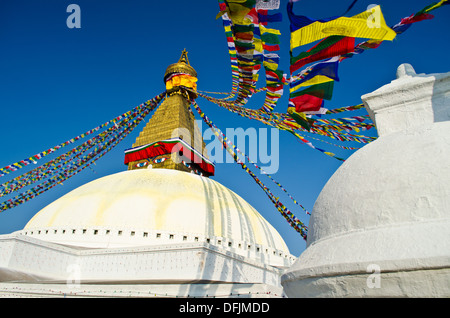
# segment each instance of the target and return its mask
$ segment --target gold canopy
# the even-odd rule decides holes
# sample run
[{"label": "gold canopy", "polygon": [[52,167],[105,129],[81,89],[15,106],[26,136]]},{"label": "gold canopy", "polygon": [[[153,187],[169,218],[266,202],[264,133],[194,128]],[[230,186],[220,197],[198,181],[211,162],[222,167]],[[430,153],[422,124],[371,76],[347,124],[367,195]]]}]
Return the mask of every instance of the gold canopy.
[{"label": "gold canopy", "polygon": [[187,56],[188,52],[184,49],[180,58],[178,62],[170,65],[168,67],[166,70],[164,77],[164,82],[166,82],[166,80],[171,74],[178,73],[184,73],[192,76],[196,78],[197,78],[197,73],[193,67],[190,64]]}]

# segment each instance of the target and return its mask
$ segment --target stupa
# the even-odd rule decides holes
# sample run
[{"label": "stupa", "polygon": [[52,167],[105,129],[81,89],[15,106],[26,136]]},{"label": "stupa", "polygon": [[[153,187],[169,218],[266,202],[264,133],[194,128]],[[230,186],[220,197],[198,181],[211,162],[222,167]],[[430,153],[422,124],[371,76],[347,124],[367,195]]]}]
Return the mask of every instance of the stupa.
[{"label": "stupa", "polygon": [[397,79],[373,92],[361,97],[378,130],[379,138],[356,152],[339,168],[326,184],[315,203],[310,221],[306,249],[282,277],[282,284],[288,297],[450,297],[450,164],[450,73],[436,74],[417,74],[410,64],[402,64],[397,71]]},{"label": "stupa", "polygon": [[[125,151],[125,160],[128,170],[95,180],[72,191],[42,209],[28,222],[23,230],[0,236],[0,295],[19,296],[88,296],[227,297],[281,297],[283,293],[280,281],[282,271],[290,266],[294,260],[280,234],[253,207],[237,194],[209,177],[214,175],[215,166],[208,158],[202,136],[188,105],[195,97],[197,74],[190,64],[185,50],[180,60],[168,67],[164,77],[167,95],[131,148]],[[189,93],[182,86],[190,88]]]}]

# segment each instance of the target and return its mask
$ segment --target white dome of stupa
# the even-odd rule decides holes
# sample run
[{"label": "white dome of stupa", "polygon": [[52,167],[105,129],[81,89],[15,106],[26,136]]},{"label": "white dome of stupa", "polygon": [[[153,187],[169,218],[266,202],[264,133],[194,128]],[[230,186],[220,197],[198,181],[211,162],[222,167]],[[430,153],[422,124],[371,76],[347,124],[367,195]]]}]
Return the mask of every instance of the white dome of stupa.
[{"label": "white dome of stupa", "polygon": [[27,235],[54,243],[93,248],[107,248],[172,244],[178,242],[205,242],[223,247],[245,256],[265,255],[277,258],[292,258],[284,241],[274,227],[269,223],[247,202],[234,192],[214,180],[190,173],[166,169],[141,169],[122,172],[97,179],[74,190],[55,201],[36,214],[27,224],[22,232]]}]

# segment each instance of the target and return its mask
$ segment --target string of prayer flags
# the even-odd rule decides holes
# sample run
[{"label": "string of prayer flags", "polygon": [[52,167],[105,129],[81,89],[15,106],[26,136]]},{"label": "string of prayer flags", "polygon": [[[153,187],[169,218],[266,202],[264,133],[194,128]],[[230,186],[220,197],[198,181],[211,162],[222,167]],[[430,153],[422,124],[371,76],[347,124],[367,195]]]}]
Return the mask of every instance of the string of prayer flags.
[{"label": "string of prayer flags", "polygon": [[[281,130],[288,130],[292,129],[297,130],[303,130],[305,129],[294,121],[289,114],[279,113],[273,112],[269,113],[259,110],[250,109],[227,102],[199,93],[199,96],[204,98],[240,116],[259,121],[266,125],[272,126]],[[313,125],[310,132],[332,138],[341,141],[355,141],[359,143],[368,143],[377,138],[373,137],[347,134],[349,133],[345,132],[353,126],[350,124],[345,124],[345,130],[341,127],[335,126],[336,122],[323,120],[322,118],[321,125]],[[341,113],[345,111],[350,111],[359,109],[364,107],[362,104],[361,105],[342,107],[331,111],[330,113]],[[370,126],[366,126],[361,128],[370,129]],[[305,114],[314,113],[312,112],[305,112]],[[324,109],[320,110],[325,110],[324,113],[328,111]],[[361,127],[356,127],[354,128],[358,129]]]},{"label": "string of prayer flags", "polygon": [[90,139],[81,145],[58,157],[22,175],[0,185],[1,192],[0,197],[7,195],[24,187],[48,177],[55,173],[64,165],[69,164],[75,161],[79,161],[81,154],[92,148],[100,145],[109,138],[111,133],[116,129],[116,126],[112,126],[106,131]]},{"label": "string of prayer flags", "polygon": [[[425,20],[434,18],[429,12],[442,6],[450,4],[449,0],[442,0],[427,6],[415,14],[404,18],[398,23],[392,26],[392,30],[398,35],[406,31],[413,23]],[[353,52],[349,52],[345,54],[342,54],[341,60],[348,58],[350,58],[354,55],[363,53],[365,50],[377,48],[381,45],[382,41],[370,39],[357,45]]]},{"label": "string of prayer flags", "polygon": [[263,170],[263,169],[250,159],[250,157],[237,148],[223,133],[219,128],[218,128],[210,121],[209,120],[205,114],[205,118],[218,134],[220,134],[222,141],[222,142],[226,142],[233,150],[234,151],[238,153],[243,157],[245,157],[248,161],[249,162],[258,169],[260,170],[260,173],[265,175],[269,178],[278,186],[292,199],[294,203],[300,206],[306,213],[310,215],[310,212],[309,212],[297,201],[292,197],[282,185],[272,178],[272,176]]},{"label": "string of prayer flags", "polygon": [[263,10],[261,9],[256,11],[258,11],[258,19],[261,25],[267,25],[269,21],[270,22],[281,22],[282,20],[282,13],[268,14],[268,10]]},{"label": "string of prayer flags", "polygon": [[[290,70],[291,78],[287,80],[285,74],[278,70],[279,56],[275,53],[279,48],[279,30],[267,27],[268,23],[282,21],[281,13],[269,14],[269,10],[279,7],[279,0],[263,0],[249,1],[243,0],[227,1],[219,0],[219,5],[223,19],[232,63],[233,92],[239,95],[233,104],[243,106],[256,90],[256,82],[258,78],[258,72],[262,64],[266,72],[266,99],[263,106],[260,110],[264,112],[272,112],[283,91],[283,84],[290,83],[290,107],[295,107],[296,112],[303,112],[307,115],[317,115],[332,114],[329,110],[323,107],[323,98],[326,92],[331,99],[331,90],[317,93],[316,89],[329,82],[338,81],[337,68],[334,74],[321,74],[311,67],[296,75],[292,74],[307,64],[328,59],[336,59],[336,64],[344,59],[360,53],[367,49],[377,48],[385,40],[391,40],[399,33],[399,29],[394,27],[395,32],[386,26],[383,15],[379,6],[374,6],[365,11],[350,18],[344,17],[355,4],[357,0],[352,1],[346,11],[341,15],[325,19],[315,20],[302,16],[298,16],[293,13],[293,0],[289,1],[288,8],[291,30],[291,43],[295,35],[301,32],[311,31],[317,39],[312,40],[302,37],[302,41],[312,42],[320,40],[314,47],[296,56],[292,55],[292,45],[291,50]],[[448,4],[448,0],[441,0],[430,5],[413,15],[401,20],[400,27],[431,18],[430,11]],[[238,110],[232,106],[233,102],[224,106],[242,116],[249,116],[263,122],[268,120],[260,115]],[[329,128],[343,133],[342,127],[330,124],[327,128],[321,128],[324,132]],[[355,46],[355,37],[366,37],[370,39]],[[353,129],[370,129],[371,126],[361,126],[353,125]],[[307,90],[297,92],[299,88],[308,86]],[[346,123],[344,132],[350,129]],[[298,42],[298,46],[306,44]],[[235,95],[231,94],[223,100]]]},{"label": "string of prayer flags", "polygon": [[225,2],[221,2],[219,3],[221,11],[219,12],[218,17],[226,12],[234,24],[245,24],[244,21],[256,3],[256,0],[228,0]]},{"label": "string of prayer flags", "polygon": [[275,45],[280,44],[279,35],[281,35],[281,33],[279,30],[275,29],[267,28],[262,25],[259,25],[260,35],[261,33],[261,39],[264,43],[272,45]]},{"label": "string of prayer flags", "polygon": [[304,95],[309,95],[314,96],[318,98],[327,100],[331,100],[334,86],[334,81],[328,81],[330,82],[326,82],[319,84],[314,85],[307,88],[303,90],[298,92],[294,92],[290,94],[290,99]]},{"label": "string of prayer flags", "polygon": [[[319,111],[322,107],[324,102],[322,98],[307,94],[306,94],[295,97],[291,97],[289,100],[289,104],[288,111],[288,113],[291,108],[294,108],[296,112],[302,113],[311,112],[315,112]],[[310,130],[309,127],[308,130]]]},{"label": "string of prayer flags", "polygon": [[[116,121],[114,125],[78,146],[32,170],[22,175],[0,185],[0,197],[4,196],[43,179],[48,178],[59,171],[62,167],[66,168],[83,160],[86,156],[81,155],[94,148],[100,147],[110,139],[115,138],[116,135],[141,113],[144,107],[140,107],[138,111],[133,111],[130,116],[126,116],[121,121]],[[139,105],[143,106],[144,104]]]},{"label": "string of prayer flags", "polygon": [[[26,202],[45,192],[73,176],[92,164],[112,149],[136,127],[145,117],[151,111],[156,108],[160,101],[165,97],[165,92],[148,101],[136,107],[130,116],[125,116],[121,121],[116,121],[113,127],[86,142],[89,146],[80,148],[78,146],[75,151],[70,151],[36,169],[31,174],[27,173],[25,178],[18,177],[3,185],[2,195],[16,191],[26,186],[46,178],[46,180],[31,189],[25,191],[13,198],[0,203],[0,212],[7,210]],[[84,155],[89,149],[93,149],[90,152]],[[75,156],[69,156],[68,153],[75,154]]]},{"label": "string of prayer flags", "polygon": [[263,64],[266,76],[266,97],[261,110],[265,112],[272,112],[276,106],[284,91],[284,85],[286,81],[286,77],[281,70],[278,69],[280,58],[278,54],[273,52],[280,50],[279,46],[280,42],[279,36],[282,34],[279,30],[271,28],[266,28],[267,22],[272,22],[281,21],[282,19],[281,13],[272,15],[270,19],[264,17],[268,17],[268,10],[258,10],[258,17],[263,17],[263,22],[259,21],[259,28],[258,28],[264,50],[269,52],[264,52],[264,59]]},{"label": "string of prayer flags", "polygon": [[[200,94],[198,95],[243,117],[259,121],[266,125],[282,130],[290,131],[296,138],[310,147],[338,160],[341,161],[345,160],[339,157],[338,157],[333,153],[315,146],[309,141],[297,133],[298,130],[308,131],[298,123],[290,115],[281,113],[266,113],[259,110],[248,109],[230,104],[231,103],[224,103],[205,95]],[[311,121],[311,130],[308,132],[345,142],[355,141],[366,144],[376,139],[375,137],[352,135],[345,132],[344,126],[338,127],[336,122],[328,120],[327,125],[315,125],[315,121]],[[336,119],[336,121],[341,120],[346,129],[351,129],[352,125],[347,122],[354,120],[364,120],[368,118],[363,116],[354,116],[356,117]],[[355,150],[359,148],[347,147],[330,143],[319,139],[318,140],[339,148],[347,150]],[[338,109],[340,113],[347,109],[352,110],[359,109],[357,106],[351,106]],[[336,127],[332,125],[336,123]],[[345,125],[343,121],[346,121]]]},{"label": "string of prayer flags", "polygon": [[283,204],[279,200],[279,198],[275,197],[271,191],[261,181],[248,167],[243,161],[241,161],[236,153],[236,148],[228,139],[227,143],[226,137],[209,119],[206,115],[202,112],[197,103],[193,102],[192,105],[199,114],[204,121],[211,129],[216,136],[222,144],[227,152],[231,155],[235,162],[241,165],[241,166],[256,182],[263,190],[269,198],[273,203],[277,209],[294,229],[306,240],[307,236],[307,227]]},{"label": "string of prayer flags", "polygon": [[418,12],[402,19],[400,19],[402,20],[391,28],[398,34],[400,34],[407,30],[414,23],[434,18],[435,17],[427,12],[429,12],[438,8],[444,5],[449,5],[450,1],[448,0],[441,0],[441,1],[433,3],[427,6]]},{"label": "string of prayer flags", "polygon": [[[343,146],[329,142],[325,140],[317,138],[315,138],[311,136],[308,137],[308,138],[316,140],[320,142],[326,143],[335,147],[337,147],[346,150],[355,150],[362,149],[359,147],[349,147]],[[298,131],[297,133],[299,134]]]},{"label": "string of prayer flags", "polygon": [[421,21],[425,19],[431,19],[434,17],[428,14],[428,12],[430,12],[444,5],[448,5],[450,4],[450,0],[441,0],[441,1],[433,3],[427,6],[415,14],[407,18],[401,20],[405,20],[405,22],[409,23],[413,23],[412,21],[416,22],[417,21]]},{"label": "string of prayer flags", "polygon": [[417,15],[421,14],[423,11],[423,13],[427,13],[440,7],[444,5],[450,5],[450,0],[441,0],[441,1],[434,3],[426,7],[416,14]]},{"label": "string of prayer flags", "polygon": [[[282,13],[268,14],[268,10],[279,7],[279,1],[275,0],[267,1],[256,1],[255,7],[252,7],[253,2],[245,1],[225,1],[219,0],[219,6],[224,24],[230,56],[232,57],[232,73],[233,83],[232,92],[237,93],[237,97],[235,101],[238,104],[245,104],[252,94],[256,89],[256,83],[259,77],[259,71],[263,63],[266,73],[266,85],[267,83],[266,97],[262,109],[265,111],[272,111],[276,105],[283,92],[283,81],[285,77],[281,76],[281,80],[272,72],[278,70],[279,57],[275,52],[279,50],[280,38],[281,32],[276,29],[265,27],[269,22],[282,21]],[[240,3],[244,7],[239,7],[236,3]],[[235,13],[239,9],[242,13]],[[235,16],[241,16],[236,20]]]},{"label": "string of prayer flags", "polygon": [[[233,103],[214,98],[199,92],[199,96],[204,98],[213,103],[243,117],[262,122],[263,124],[277,128],[281,130],[305,130],[288,114],[274,112],[268,113],[261,110],[250,109],[237,105]],[[359,143],[368,143],[378,138],[359,135],[353,135],[346,132],[348,129],[352,128],[352,124],[345,124],[345,130],[333,121],[328,121],[325,119],[321,119],[321,125],[315,125],[318,120],[317,118],[311,128],[311,133],[317,134],[341,141],[351,142],[355,141]],[[333,114],[356,110],[364,108],[363,104],[350,106],[339,108],[329,111],[325,110],[325,113]],[[366,127],[355,127],[356,129],[363,128],[370,129],[372,124],[366,124]],[[353,120],[351,117],[346,119]],[[361,118],[364,116],[356,116]]]},{"label": "string of prayer flags", "polygon": [[355,37],[331,36],[321,41],[313,47],[305,52],[300,53],[297,57],[291,57],[290,62],[291,64],[290,69],[290,73],[292,74],[299,69],[305,65],[311,63],[322,60],[349,53],[354,51],[355,45]]},{"label": "string of prayer flags", "polygon": [[143,107],[150,105],[151,101],[147,101],[147,102],[138,106],[133,109],[114,118],[100,125],[62,143],[18,162],[4,167],[0,169],[0,178],[10,173],[18,170],[22,168],[31,164],[36,164],[38,160],[39,160],[53,153],[58,150],[76,142],[98,131],[103,128],[115,123],[120,120],[128,116],[132,113]]},{"label": "string of prayer flags", "polygon": [[310,118],[308,118],[304,112],[298,112],[292,109],[294,108],[290,107],[289,107],[287,111],[290,116],[301,126],[305,129],[305,130],[310,131],[313,123],[314,123],[314,120]]},{"label": "string of prayer flags", "polygon": [[329,152],[325,150],[315,146],[308,140],[302,136],[297,133],[296,131],[292,130],[287,130],[291,133],[299,140],[313,149],[317,150],[327,155],[340,161],[345,161],[345,159],[338,157],[333,153]]},{"label": "string of prayer flags", "polygon": [[[32,199],[59,184],[81,171],[92,164],[95,161],[88,162],[93,159],[97,160],[110,150],[120,141],[116,138],[110,140],[107,144],[95,149],[96,151],[91,153],[89,157],[84,160],[79,162],[78,165],[74,165],[45,181],[39,185],[34,187],[31,189],[26,191],[15,197],[4,202],[0,203],[0,212],[7,210],[26,202]],[[128,134],[124,134],[125,137]],[[104,150],[104,152],[98,152]],[[100,155],[96,158],[94,157]]]},{"label": "string of prayer flags", "polygon": [[[324,129],[330,130],[331,129],[340,132],[344,130],[345,131],[349,132],[353,130],[357,132],[362,131],[368,130],[376,126],[372,123],[344,123],[340,124],[334,123],[323,124],[321,125],[317,123],[316,122],[315,127],[319,127],[320,126]],[[320,120],[315,120],[318,121]]]},{"label": "string of prayer flags", "polygon": [[293,2],[295,1],[290,0],[288,3],[287,7],[287,11],[290,22],[290,28],[291,32],[293,32],[317,21],[318,22],[324,23],[338,18],[348,13],[356,3],[359,0],[354,0],[343,14],[336,16],[328,18],[318,20],[314,20],[302,15],[295,15],[293,12]]},{"label": "string of prayer flags", "polygon": [[334,114],[343,112],[350,111],[358,110],[365,107],[363,103],[360,104],[352,106],[348,106],[334,109],[330,110],[327,111],[326,114]]},{"label": "string of prayer flags", "polygon": [[395,37],[396,33],[386,25],[380,6],[379,5],[371,8],[359,14],[349,18],[345,17],[341,17],[327,22],[321,22],[317,21],[299,29],[291,32],[291,51],[297,47],[308,44],[333,35],[341,36],[366,38],[380,40],[388,40],[392,41]]},{"label": "string of prayer flags", "polygon": [[330,59],[323,62],[318,63],[308,68],[301,72],[300,76],[291,77],[290,88],[290,92],[293,92],[304,86],[309,86],[331,81],[339,81],[338,72],[339,61],[339,57],[335,57]]},{"label": "string of prayer flags", "polygon": [[[238,93],[238,98],[242,99],[241,94],[242,96],[242,91],[240,81],[240,70],[237,51],[233,33],[233,24],[231,19],[229,15],[229,10],[227,5],[223,0],[219,0],[219,4],[220,12],[218,16],[220,15],[222,16],[223,26],[225,31],[230,58],[232,75],[232,87],[231,92],[227,98],[225,99],[229,99],[233,97]],[[241,48],[238,49],[242,52]]]}]

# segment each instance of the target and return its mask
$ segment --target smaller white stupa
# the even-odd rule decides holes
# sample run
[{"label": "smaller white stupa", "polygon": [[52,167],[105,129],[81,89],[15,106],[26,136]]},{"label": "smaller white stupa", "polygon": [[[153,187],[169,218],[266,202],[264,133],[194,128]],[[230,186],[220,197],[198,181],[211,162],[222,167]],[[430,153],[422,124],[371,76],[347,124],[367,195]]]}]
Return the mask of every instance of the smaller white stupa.
[{"label": "smaller white stupa", "polygon": [[306,250],[281,278],[285,293],[290,297],[450,297],[450,77],[450,73],[436,74],[416,74],[411,65],[403,64],[397,69],[397,79],[375,91],[361,97],[378,130],[379,138],[355,153],[332,176],[317,199],[311,217]]}]

